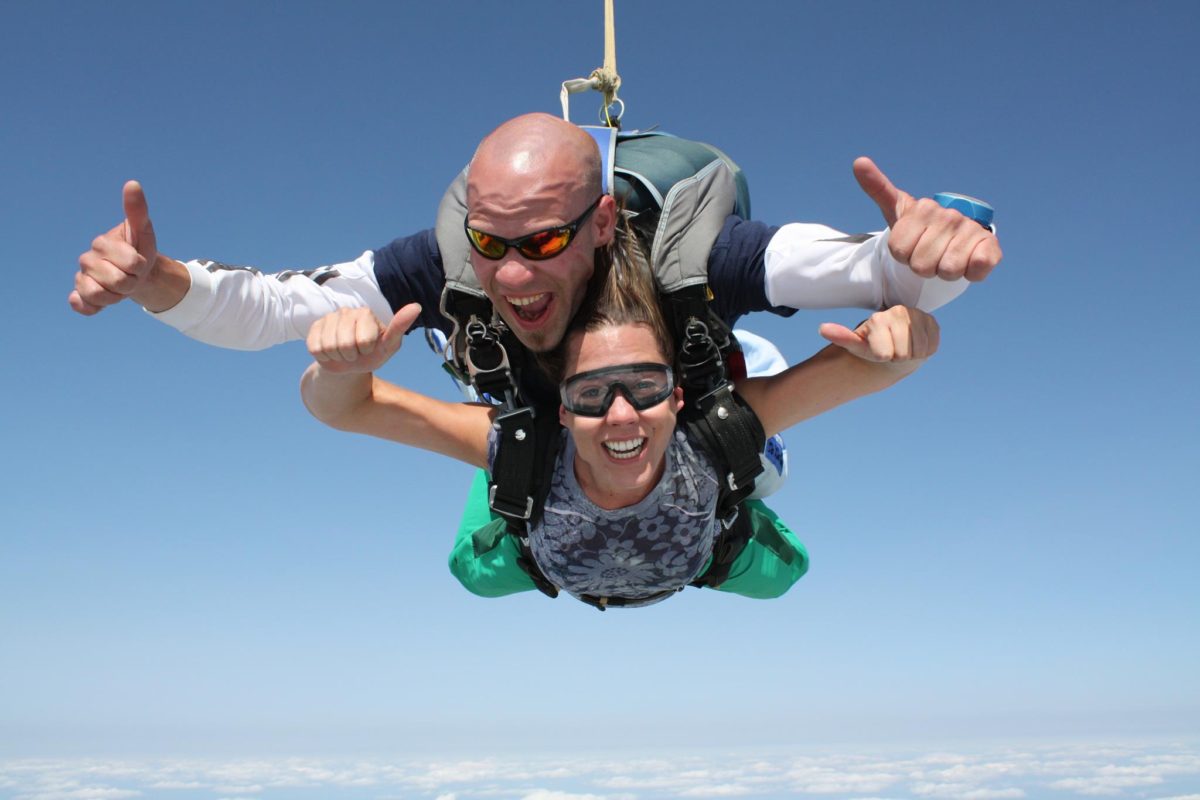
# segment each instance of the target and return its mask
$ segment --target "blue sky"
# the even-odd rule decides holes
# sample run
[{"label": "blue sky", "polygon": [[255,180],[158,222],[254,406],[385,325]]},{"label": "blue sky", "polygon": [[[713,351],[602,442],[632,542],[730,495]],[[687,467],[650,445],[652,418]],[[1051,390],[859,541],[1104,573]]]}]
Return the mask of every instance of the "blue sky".
[{"label": "blue sky", "polygon": [[[760,603],[695,590],[648,610],[608,614],[533,594],[488,602],[462,592],[444,566],[470,470],[433,456],[324,429],[303,411],[296,385],[308,358],[298,343],[262,353],[223,352],[192,342],[126,306],[85,320],[65,305],[79,252],[120,219],[123,180],[143,181],[163,252],[278,269],[338,262],[431,224],[439,195],[487,130],[518,112],[557,109],[558,84],[601,64],[601,3],[24,3],[1,0],[0,261],[9,277],[0,494],[0,756],[541,751],[619,737],[631,746],[750,747],[1096,737],[1198,737],[1200,698],[1197,477],[1199,365],[1191,339],[1200,250],[1190,207],[1200,175],[1196,146],[1200,14],[1192,4],[713,3],[617,1],[618,58],[629,127],[660,127],[719,145],[747,171],[757,219],[821,221],[851,232],[881,227],[878,211],[852,180],[850,162],[865,153],[914,195],[958,190],[993,202],[1007,258],[993,277],[942,311],[943,350],[911,381],[791,431],[792,483],[772,503],[809,545],[813,570],[784,600]],[[858,311],[746,320],[796,360],[819,348],[818,323],[861,319]],[[386,374],[453,396],[433,356],[412,340]],[[591,98],[575,101],[576,117],[594,113]]]}]

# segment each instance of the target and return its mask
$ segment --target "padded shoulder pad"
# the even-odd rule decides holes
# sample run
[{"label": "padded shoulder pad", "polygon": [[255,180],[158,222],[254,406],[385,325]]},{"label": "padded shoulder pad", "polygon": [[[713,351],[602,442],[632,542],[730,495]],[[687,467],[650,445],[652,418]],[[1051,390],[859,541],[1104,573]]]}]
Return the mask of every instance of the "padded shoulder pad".
[{"label": "padded shoulder pad", "polygon": [[750,218],[750,202],[748,184],[740,168],[720,150],[708,144],[684,139],[662,132],[635,132],[619,133],[614,168],[614,194],[624,201],[626,209],[634,214],[661,209],[668,194],[677,183],[695,176],[716,160],[721,161],[733,176],[733,194],[728,200],[731,213],[746,219]]},{"label": "padded shoulder pad", "polygon": [[470,246],[464,233],[464,226],[467,212],[466,199],[467,176],[469,167],[465,167],[444,194],[439,206],[435,227],[435,233],[441,257],[447,287],[479,296],[485,296],[479,284],[470,261]]},{"label": "padded shoulder pad", "polygon": [[739,167],[720,151],[709,145],[655,132],[622,134],[616,152],[615,193],[623,199],[627,210],[635,215],[658,213],[650,254],[652,268],[661,291],[670,292],[689,286],[707,283],[707,257],[728,215],[735,214],[747,218],[749,214],[749,188]]}]

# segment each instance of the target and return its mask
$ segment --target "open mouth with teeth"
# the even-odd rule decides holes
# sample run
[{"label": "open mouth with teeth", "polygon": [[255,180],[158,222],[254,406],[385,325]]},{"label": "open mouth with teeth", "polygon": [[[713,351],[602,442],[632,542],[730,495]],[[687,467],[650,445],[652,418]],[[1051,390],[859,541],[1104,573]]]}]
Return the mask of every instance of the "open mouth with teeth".
[{"label": "open mouth with teeth", "polygon": [[535,323],[540,322],[546,315],[552,300],[552,295],[546,292],[519,297],[506,295],[505,299],[513,309],[515,316],[524,322]]},{"label": "open mouth with teeth", "polygon": [[619,460],[628,460],[635,459],[644,450],[647,440],[644,436],[638,438],[615,441],[608,441],[602,443],[609,457]]}]

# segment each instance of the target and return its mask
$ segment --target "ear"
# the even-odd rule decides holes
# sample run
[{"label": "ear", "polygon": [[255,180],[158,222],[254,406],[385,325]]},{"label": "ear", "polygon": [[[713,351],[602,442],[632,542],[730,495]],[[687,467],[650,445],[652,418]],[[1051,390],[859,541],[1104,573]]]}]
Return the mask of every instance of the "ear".
[{"label": "ear", "polygon": [[682,388],[677,386],[674,390],[673,395],[672,404],[674,412],[677,414],[681,411],[684,406],[684,393]]},{"label": "ear", "polygon": [[558,416],[560,424],[566,428],[567,422],[567,415],[568,413],[564,406],[560,404]]},{"label": "ear", "polygon": [[591,221],[594,227],[595,243],[599,245],[605,245],[613,241],[617,219],[617,208],[615,200],[611,194],[605,194],[593,214]]}]

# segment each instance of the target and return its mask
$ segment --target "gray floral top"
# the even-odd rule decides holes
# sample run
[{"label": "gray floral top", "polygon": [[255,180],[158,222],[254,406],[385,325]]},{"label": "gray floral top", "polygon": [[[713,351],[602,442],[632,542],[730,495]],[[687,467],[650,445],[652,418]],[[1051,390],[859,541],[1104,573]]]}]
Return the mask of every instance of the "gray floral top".
[{"label": "gray floral top", "polygon": [[719,526],[715,513],[718,490],[714,467],[699,447],[694,449],[682,431],[677,430],[666,452],[666,464],[662,479],[649,495],[635,505],[615,510],[600,509],[583,494],[574,473],[575,445],[566,430],[541,520],[529,533],[532,555],[547,579],[569,594],[605,597],[638,598],[684,587],[701,572],[710,557]]}]

